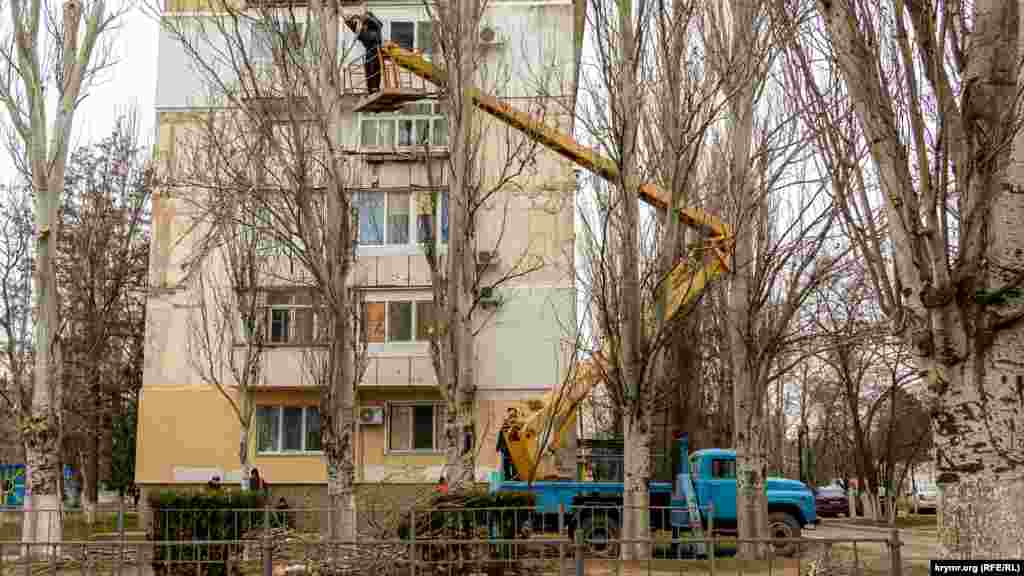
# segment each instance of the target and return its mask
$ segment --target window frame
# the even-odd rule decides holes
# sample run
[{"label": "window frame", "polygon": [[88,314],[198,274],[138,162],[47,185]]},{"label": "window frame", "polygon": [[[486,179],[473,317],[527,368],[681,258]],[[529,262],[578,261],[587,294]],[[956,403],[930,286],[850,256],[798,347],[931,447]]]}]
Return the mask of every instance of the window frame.
[{"label": "window frame", "polygon": [[389,41],[396,42],[393,35],[393,26],[395,23],[412,24],[413,28],[413,49],[419,52],[425,59],[429,60],[433,52],[433,38],[431,36],[430,45],[425,48],[421,36],[421,25],[426,24],[431,24],[431,33],[433,36],[433,20],[429,18],[394,17],[386,20],[385,24],[386,28],[386,34]]},{"label": "window frame", "polygon": [[[447,113],[443,112],[441,101],[427,101],[412,102],[406,106],[427,105],[431,107],[428,113],[418,113],[407,112],[404,108],[394,112],[372,113],[359,113],[358,146],[360,151],[381,152],[395,151],[400,152],[406,152],[423,148],[416,132],[420,121],[426,120],[429,126],[430,134],[428,141],[432,151],[448,152],[450,139]],[[411,121],[413,130],[412,143],[408,144],[399,144],[401,130],[398,128],[403,121]],[[392,135],[394,140],[389,143],[380,143],[379,138],[381,132],[379,126],[379,122],[393,122]],[[364,143],[364,125],[370,122],[378,123],[374,133],[374,144]],[[436,142],[434,136],[438,130],[434,125],[440,122],[445,123],[445,141],[442,145]]]},{"label": "window frame", "polygon": [[[381,342],[370,342],[365,340],[367,336],[367,326],[363,317],[363,336],[368,352],[385,352],[413,348],[425,353],[430,340],[418,340],[419,303],[433,303],[433,298],[431,294],[411,294],[406,292],[391,294],[374,294],[364,297],[362,304],[364,308],[360,310],[360,314],[365,314],[365,307],[371,304],[382,304],[384,308],[384,324],[385,340]],[[394,341],[389,339],[391,312],[391,303],[408,303],[412,304],[411,325],[410,329],[411,335],[411,340]]]},{"label": "window frame", "polygon": [[[318,47],[318,38],[312,37],[320,32],[316,27],[310,28],[309,26],[311,19],[306,6],[302,6],[300,10],[285,8],[279,11],[271,9],[272,18],[277,19],[275,24],[283,24],[290,28],[298,27],[300,31],[300,37],[302,41],[302,48],[300,52],[304,61],[308,62]],[[260,52],[257,52],[257,46],[268,37],[272,43],[277,38],[275,33],[268,33],[266,23],[259,14],[254,14],[253,19],[249,24],[249,43],[247,47],[247,56],[254,65],[274,67],[272,44],[261,48]],[[264,50],[269,48],[269,53]]]},{"label": "window frame", "polygon": [[[292,289],[265,290],[262,295],[263,301],[258,307],[259,313],[264,315],[263,319],[265,332],[262,345],[269,348],[286,347],[311,347],[321,343],[320,334],[320,311],[321,307],[317,305],[317,296],[313,290],[301,287]],[[273,321],[272,316],[274,310],[288,310],[288,339],[284,342],[276,342],[272,340]],[[297,340],[295,334],[298,334],[297,310],[310,310],[309,317],[312,324],[310,331],[312,338],[309,342]],[[282,294],[288,294],[291,300],[290,304],[270,304],[269,300],[272,294]],[[295,304],[294,299],[300,292],[307,292],[309,299],[309,304]],[[240,319],[243,338],[243,342],[248,341],[249,335],[248,329],[245,325],[244,319]]]},{"label": "window frame", "polygon": [[[319,450],[310,450],[306,448],[308,438],[307,433],[308,414],[310,410],[316,409],[320,420],[319,406],[307,405],[296,406],[292,405],[266,404],[256,404],[255,430],[256,436],[254,440],[256,456],[323,455],[322,442]],[[300,435],[302,448],[298,450],[284,450],[284,408],[300,408],[302,413]],[[261,451],[260,436],[260,422],[258,416],[261,408],[274,410],[274,417],[277,421],[277,434],[275,440],[275,450]]]},{"label": "window frame", "polygon": [[[711,457],[711,479],[716,480],[735,480],[737,477],[736,459]],[[731,475],[721,475],[722,472],[731,472]]]},{"label": "window frame", "polygon": [[[404,254],[422,252],[425,242],[419,242],[419,235],[417,198],[419,194],[431,194],[434,190],[399,189],[360,189],[356,195],[383,194],[383,221],[378,225],[381,229],[381,243],[363,243],[360,232],[362,228],[362,202],[358,198],[355,203],[357,214],[357,254],[370,256]],[[400,244],[389,243],[389,206],[395,193],[408,195],[409,220],[407,234],[408,242]],[[450,206],[449,191],[442,188],[440,199],[432,216],[435,223],[441,223],[438,236],[434,240],[434,245],[439,248],[447,245],[450,222]]]},{"label": "window frame", "polygon": [[[446,409],[445,401],[437,400],[435,401],[390,401],[386,403],[385,454],[443,454],[445,448],[441,444],[442,439],[437,436],[439,408]],[[396,407],[412,407],[425,405],[433,407],[433,424],[432,428],[433,442],[433,448],[429,450],[423,449],[391,449],[392,421],[392,409]],[[415,421],[413,417],[410,421],[410,447],[414,444]]]}]

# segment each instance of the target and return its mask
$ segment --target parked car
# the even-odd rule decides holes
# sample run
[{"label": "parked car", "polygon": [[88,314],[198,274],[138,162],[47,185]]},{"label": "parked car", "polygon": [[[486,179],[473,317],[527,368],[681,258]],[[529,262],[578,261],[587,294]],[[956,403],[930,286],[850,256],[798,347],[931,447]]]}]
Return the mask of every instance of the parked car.
[{"label": "parked car", "polygon": [[913,496],[911,506],[916,502],[918,512],[929,511],[933,513],[937,512],[938,502],[938,489],[936,485],[932,484],[927,484],[916,487],[917,489]]},{"label": "parked car", "polygon": [[816,512],[818,516],[827,517],[835,517],[847,514],[849,509],[849,504],[847,494],[841,487],[832,485],[820,487],[816,490],[815,499]]}]

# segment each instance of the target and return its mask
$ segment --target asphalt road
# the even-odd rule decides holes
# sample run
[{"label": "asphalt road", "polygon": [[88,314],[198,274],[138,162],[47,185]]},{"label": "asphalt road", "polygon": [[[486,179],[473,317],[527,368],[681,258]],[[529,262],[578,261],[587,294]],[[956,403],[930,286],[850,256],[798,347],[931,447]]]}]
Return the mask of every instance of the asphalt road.
[{"label": "asphalt road", "polygon": [[[899,529],[899,538],[902,544],[901,552],[905,562],[924,563],[939,556],[939,546],[937,529],[931,527],[925,528],[919,527]],[[841,519],[821,519],[816,529],[802,532],[805,537],[813,539],[847,539],[870,538],[889,538],[891,534],[891,528],[883,526],[867,526],[848,523]],[[888,553],[881,544],[865,544],[884,554]]]}]

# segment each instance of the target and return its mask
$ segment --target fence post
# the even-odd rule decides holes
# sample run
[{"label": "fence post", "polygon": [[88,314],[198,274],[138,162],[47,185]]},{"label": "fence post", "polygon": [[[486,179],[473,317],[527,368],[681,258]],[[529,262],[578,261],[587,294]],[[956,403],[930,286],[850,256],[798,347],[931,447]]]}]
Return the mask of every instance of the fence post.
[{"label": "fence post", "polygon": [[272,576],[273,569],[272,546],[270,536],[270,508],[269,499],[265,502],[264,513],[263,547],[263,576]]},{"label": "fence post", "polygon": [[715,575],[715,566],[716,550],[717,546],[714,531],[714,508],[713,503],[709,503],[708,508],[708,528],[707,535],[711,541],[705,540],[705,543],[709,545],[710,570],[711,574]]},{"label": "fence post", "polygon": [[576,530],[575,533],[574,560],[575,559],[576,576],[584,576],[585,572],[585,567],[583,551],[583,534],[582,530]]},{"label": "fence post", "polygon": [[411,566],[410,570],[411,576],[416,576],[417,568],[417,555],[418,551],[416,545],[416,534],[417,530],[416,525],[416,518],[415,507],[413,506],[410,511],[411,520],[409,533],[411,541],[410,546],[410,558]]},{"label": "fence post", "polygon": [[122,493],[119,500],[118,521],[119,543],[119,552],[118,575],[120,576],[123,572],[123,567],[125,560],[125,543],[126,539],[125,534],[125,509],[124,494]]},{"label": "fence post", "polygon": [[564,541],[567,537],[565,518],[565,507],[564,503],[560,503],[559,507],[558,520],[559,542],[559,572],[560,576],[565,576],[565,545]]},{"label": "fence post", "polygon": [[890,549],[891,569],[891,574],[894,576],[901,576],[902,572],[901,549],[902,543],[900,542],[898,529],[892,527],[889,545]]}]

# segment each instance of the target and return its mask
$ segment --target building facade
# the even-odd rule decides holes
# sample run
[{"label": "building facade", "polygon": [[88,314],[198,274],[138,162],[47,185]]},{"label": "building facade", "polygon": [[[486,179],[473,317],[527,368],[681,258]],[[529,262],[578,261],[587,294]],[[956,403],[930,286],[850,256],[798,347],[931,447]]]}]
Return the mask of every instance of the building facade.
[{"label": "building facade", "polygon": [[[352,186],[359,223],[356,270],[351,281],[359,286],[368,352],[366,370],[355,392],[358,420],[355,448],[356,480],[360,487],[389,487],[399,491],[438,482],[444,461],[440,437],[444,406],[428,350],[425,320],[432,309],[431,283],[420,226],[439,217],[442,244],[447,241],[446,201],[432,214],[418,200],[428,173],[423,156],[410,155],[414,144],[430,143],[436,170],[446,170],[448,135],[443,99],[411,100],[395,112],[356,112],[366,93],[359,74],[363,54],[351,31],[343,30],[346,46],[346,129],[340,147],[353,169]],[[498,466],[495,440],[506,408],[546,392],[566,377],[576,324],[573,262],[575,178],[573,165],[545,150],[536,150],[532,171],[498,194],[481,212],[477,251],[496,277],[528,257],[544,263],[538,270],[498,287],[476,339],[477,478],[482,481]],[[189,355],[189,313],[196,305],[183,265],[197,253],[186,193],[180,189],[162,191],[154,197],[150,292],[147,307],[147,348],[143,389],[140,395],[136,480],[145,492],[169,486],[199,486],[218,475],[226,484],[240,480],[238,419],[223,393],[200,378]],[[301,366],[318,330],[310,294],[277,281],[261,300],[266,316],[266,349],[253,399],[257,407],[249,440],[250,462],[293,506],[318,505],[326,493],[327,470],[319,433],[319,391]],[[570,131],[582,34],[581,6],[572,0],[488,3],[481,32],[479,85],[515,106],[530,107],[542,94],[563,106],[563,113],[546,120]],[[160,37],[156,101],[160,157],[173,158],[190,123],[210,108],[190,53],[175,34],[165,31]],[[345,7],[347,13],[372,12],[382,21],[384,38],[433,57],[433,24],[423,4],[383,1]],[[484,125],[481,157],[506,145],[513,130],[476,112]],[[168,4],[163,19],[216,18],[191,2]],[[302,19],[302,3],[289,8]]]}]

